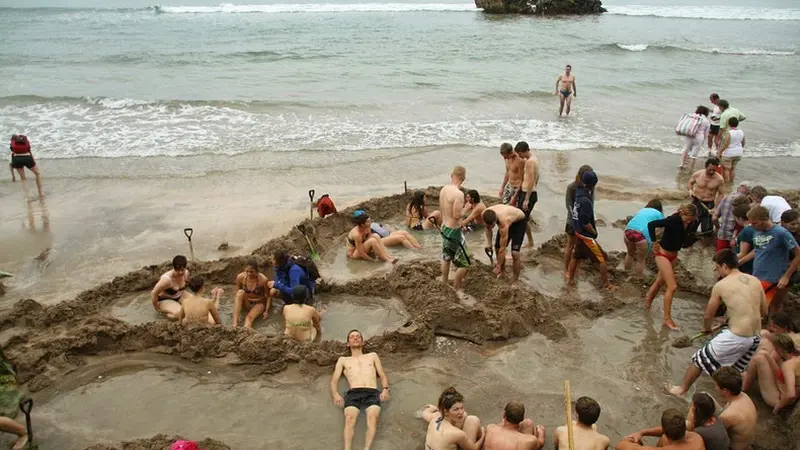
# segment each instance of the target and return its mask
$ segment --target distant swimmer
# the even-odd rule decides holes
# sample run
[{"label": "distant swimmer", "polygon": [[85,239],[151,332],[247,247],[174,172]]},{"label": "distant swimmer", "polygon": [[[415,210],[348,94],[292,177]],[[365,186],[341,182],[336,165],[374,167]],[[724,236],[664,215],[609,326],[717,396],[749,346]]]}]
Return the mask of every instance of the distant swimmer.
[{"label": "distant swimmer", "polygon": [[698,434],[692,431],[687,430],[686,415],[675,409],[668,409],[662,413],[661,420],[661,430],[663,430],[663,435],[656,446],[651,446],[643,445],[636,433],[627,436],[617,443],[615,447],[616,450],[656,450],[659,448],[666,450],[705,450],[706,448],[702,437]]},{"label": "distant swimmer", "polygon": [[538,160],[533,154],[528,143],[524,141],[519,141],[515,147],[515,152],[524,161],[523,178],[515,199],[515,206],[523,211],[526,217],[526,236],[528,239],[527,247],[534,247],[531,225],[530,227],[530,215],[535,205],[538,201],[538,185],[540,173]]},{"label": "distant swimmer", "polygon": [[[31,143],[25,135],[12,135],[10,146],[11,154],[11,159],[10,166],[18,172],[21,180],[26,181],[25,168],[31,170],[35,175],[39,195],[42,195],[42,180],[39,169],[35,161],[31,152]],[[12,181],[15,181],[13,171],[12,172]]]},{"label": "distant swimmer", "polygon": [[311,342],[317,340],[321,337],[321,318],[319,313],[316,308],[312,305],[312,298],[307,288],[302,285],[296,285],[292,291],[292,303],[284,306],[282,312],[285,322],[284,334],[289,337],[302,341]]},{"label": "distant swimmer", "polygon": [[180,302],[186,288],[189,278],[189,272],[187,269],[187,258],[182,255],[178,255],[173,258],[172,265],[172,269],[162,275],[151,293],[151,298],[154,309],[158,312],[166,315],[169,320],[178,320],[181,313],[181,306]]},{"label": "distant swimmer", "polygon": [[269,290],[267,277],[258,271],[258,261],[253,257],[247,259],[245,271],[237,275],[235,282],[237,289],[235,296],[234,310],[233,315],[233,326],[238,327],[241,310],[245,306],[249,306],[250,309],[245,318],[245,328],[251,328],[253,322],[258,316],[263,314],[265,319],[271,307],[272,297],[268,295]]},{"label": "distant swimmer", "polygon": [[466,169],[461,166],[456,166],[450,175],[451,183],[443,187],[440,192],[440,206],[442,210],[442,224],[441,228],[442,242],[442,252],[441,273],[443,283],[448,284],[451,264],[457,268],[453,283],[454,290],[459,291],[467,270],[470,264],[466,241],[461,227],[462,213],[465,201],[461,186],[466,179]]},{"label": "distant swimmer", "polygon": [[[381,402],[389,401],[389,382],[377,353],[363,353],[364,341],[362,334],[357,330],[351,330],[347,336],[347,346],[350,352],[350,356],[338,358],[330,385],[333,401],[336,406],[344,408],[345,422],[343,435],[344,441],[344,450],[351,450],[353,437],[358,416],[361,410],[365,410],[367,426],[364,449],[370,450],[377,430],[377,425],[381,410]],[[344,398],[338,393],[338,382],[343,373],[349,386]],[[377,390],[377,376],[381,380],[382,390]]]},{"label": "distant swimmer", "polygon": [[713,321],[721,305],[725,306],[727,321],[727,326],[691,357],[693,364],[688,367],[680,386],[673,386],[670,390],[671,394],[682,397],[686,394],[691,386],[703,372],[711,376],[723,366],[732,366],[740,372],[744,372],[758,348],[761,340],[761,318],[766,315],[767,307],[765,295],[758,279],[754,276],[742,273],[738,269],[738,260],[732,249],[725,249],[717,253],[713,258],[716,272],[722,279],[716,283],[712,289],[711,296],[705,311],[703,332],[711,334]]},{"label": "distant swimmer", "polygon": [[559,117],[561,117],[566,103],[566,115],[569,116],[571,109],[572,98],[577,96],[577,92],[575,75],[571,73],[572,65],[566,65],[564,73],[557,78],[556,89],[555,93],[560,99]]},{"label": "distant swimmer", "polygon": [[437,210],[429,213],[426,202],[424,189],[413,192],[412,199],[406,207],[406,223],[409,228],[415,231],[422,231],[437,228],[441,223],[441,212]]},{"label": "distant swimmer", "polygon": [[505,171],[504,180],[500,190],[499,195],[503,204],[512,204],[523,180],[523,174],[525,162],[515,151],[510,143],[503,143],[500,149],[500,153],[504,160],[505,166]]},{"label": "distant swimmer", "polygon": [[219,300],[223,292],[222,288],[216,288],[212,290],[213,299],[207,299],[202,296],[204,285],[204,279],[199,276],[195,276],[187,282],[188,291],[183,294],[181,301],[182,308],[180,313],[179,320],[181,324],[196,323],[200,323],[221,324],[221,320],[218,312]]},{"label": "distant swimmer", "polygon": [[486,209],[483,215],[483,219],[486,224],[485,232],[487,240],[486,249],[492,249],[492,232],[496,224],[498,229],[494,245],[495,252],[497,256],[493,272],[499,277],[504,273],[506,260],[506,249],[511,243],[513,282],[517,281],[521,272],[522,264],[520,251],[525,235],[525,229],[527,222],[525,215],[522,210],[513,206],[505,205],[495,205]]},{"label": "distant swimmer", "polygon": [[[575,406],[575,410],[577,414],[577,421],[573,421],[573,441],[575,450],[606,450],[610,445],[610,439],[606,436],[598,432],[596,423],[601,412],[600,406],[593,398],[583,396],[577,399]],[[561,426],[557,428],[555,435],[555,446],[556,450],[569,450],[569,446],[568,431],[566,426]]]},{"label": "distant swimmer", "polygon": [[481,196],[477,190],[468,190],[465,195],[465,206],[463,210],[463,216],[466,216],[461,222],[462,229],[465,231],[473,231],[476,227],[485,225],[482,215],[486,208],[485,203],[481,200]]},{"label": "distant swimmer", "polygon": [[542,448],[545,443],[545,428],[540,425],[535,427],[531,419],[525,419],[525,406],[521,402],[511,401],[505,406],[502,423],[496,424],[491,424],[486,427],[486,434],[484,445],[484,450],[536,450]]},{"label": "distant swimmer", "polygon": [[464,406],[464,398],[453,386],[443,392],[440,396],[434,419],[429,421],[425,442],[425,450],[480,450],[483,446],[486,435],[486,430],[480,426],[480,421],[468,420],[472,416],[468,416]]}]

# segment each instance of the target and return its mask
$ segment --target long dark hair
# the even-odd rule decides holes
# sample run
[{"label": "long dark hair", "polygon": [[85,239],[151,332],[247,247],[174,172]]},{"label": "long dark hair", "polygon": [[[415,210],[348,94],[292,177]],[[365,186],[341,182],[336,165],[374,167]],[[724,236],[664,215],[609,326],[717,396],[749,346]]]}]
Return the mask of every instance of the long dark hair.
[{"label": "long dark hair", "polygon": [[423,211],[425,207],[425,192],[422,190],[418,190],[414,192],[414,193],[409,203],[409,213],[413,213],[415,208],[420,219],[424,219],[423,215]]},{"label": "long dark hair", "polygon": [[438,409],[444,419],[445,411],[449,410],[457,403],[463,403],[464,399],[462,395],[452,386],[443,391],[439,398],[438,403]]}]

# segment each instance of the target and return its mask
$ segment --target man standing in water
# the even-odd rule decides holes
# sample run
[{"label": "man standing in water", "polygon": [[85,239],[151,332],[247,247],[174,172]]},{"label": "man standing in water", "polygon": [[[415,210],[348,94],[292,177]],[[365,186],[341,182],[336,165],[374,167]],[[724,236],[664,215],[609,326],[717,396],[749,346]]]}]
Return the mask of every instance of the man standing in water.
[{"label": "man standing in water", "polygon": [[524,166],[523,177],[521,187],[516,196],[516,206],[522,210],[526,218],[526,235],[528,239],[527,247],[533,247],[533,240],[531,227],[529,222],[531,212],[538,200],[538,195],[537,191],[539,178],[539,169],[538,160],[533,155],[527,142],[519,141],[515,148],[515,152],[524,160]]},{"label": "man standing in water", "polygon": [[540,425],[535,428],[531,419],[524,419],[525,407],[521,402],[511,401],[505,407],[502,423],[487,425],[484,446],[484,450],[536,450],[543,447],[545,443],[545,428]]},{"label": "man standing in water", "polygon": [[[347,346],[350,351],[350,356],[338,358],[330,385],[334,405],[344,408],[345,422],[344,433],[344,450],[351,450],[354,431],[360,410],[364,409],[367,421],[364,449],[370,450],[377,430],[377,424],[381,410],[381,402],[389,401],[389,382],[377,353],[363,353],[364,341],[362,334],[357,330],[351,330],[347,336]],[[338,382],[343,373],[349,386],[344,398],[338,393]],[[377,390],[377,376],[381,379],[382,391]]]},{"label": "man standing in water", "polygon": [[571,65],[566,65],[564,73],[557,78],[556,89],[555,93],[560,99],[559,117],[561,117],[566,103],[566,115],[569,116],[571,109],[572,96],[577,97],[577,91],[575,77],[571,72]]},{"label": "man standing in water", "polygon": [[721,165],[719,159],[713,157],[708,159],[705,164],[705,168],[694,173],[691,177],[688,184],[689,195],[693,205],[697,208],[701,231],[698,235],[709,239],[714,231],[713,217],[715,205],[718,205],[723,196],[723,188],[724,178],[717,172],[717,168]]},{"label": "man standing in water", "polygon": [[514,150],[510,143],[502,143],[500,150],[501,155],[504,159],[505,165],[505,174],[503,183],[499,192],[499,195],[503,204],[510,204],[514,200],[514,196],[521,184],[523,179],[523,171],[525,162]]},{"label": "man standing in water", "polygon": [[457,268],[453,285],[456,291],[460,290],[462,282],[466,274],[466,270],[470,263],[467,252],[466,245],[461,226],[462,212],[465,203],[464,194],[460,189],[466,177],[466,168],[457,165],[451,174],[451,183],[443,187],[440,192],[440,205],[442,213],[442,223],[441,231],[443,239],[441,271],[443,284],[449,282],[450,267],[452,262]]},{"label": "man standing in water", "polygon": [[681,385],[670,387],[670,394],[683,397],[694,382],[698,379],[702,371],[711,376],[723,366],[732,366],[740,372],[744,372],[757,349],[761,340],[760,333],[761,319],[767,312],[766,298],[760,283],[756,277],[739,272],[736,254],[730,249],[724,249],[714,256],[715,270],[723,278],[714,285],[704,317],[704,332],[711,334],[713,321],[721,304],[725,303],[728,327],[721,331],[692,357],[693,364],[687,370]]}]

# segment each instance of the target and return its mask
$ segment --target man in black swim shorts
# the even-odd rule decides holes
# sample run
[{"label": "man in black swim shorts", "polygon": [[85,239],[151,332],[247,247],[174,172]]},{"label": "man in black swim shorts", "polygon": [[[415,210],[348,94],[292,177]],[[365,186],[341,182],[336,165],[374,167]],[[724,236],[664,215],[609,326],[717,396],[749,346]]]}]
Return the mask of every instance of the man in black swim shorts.
[{"label": "man in black swim shorts", "polygon": [[482,216],[486,225],[487,249],[491,249],[492,242],[492,230],[496,224],[498,228],[495,242],[496,258],[494,272],[499,278],[504,273],[505,265],[505,254],[506,248],[511,242],[513,281],[518,281],[522,266],[520,252],[525,235],[527,220],[523,211],[513,206],[505,205],[496,205],[486,209]]},{"label": "man in black swim shorts", "polygon": [[[353,330],[348,333],[347,344],[351,355],[346,357],[340,357],[337,362],[330,386],[334,404],[344,408],[345,424],[343,433],[345,450],[351,449],[355,426],[361,409],[365,411],[367,422],[367,427],[364,450],[370,450],[377,430],[377,424],[381,410],[381,402],[389,400],[389,382],[377,353],[363,353],[364,343],[363,335],[357,330]],[[338,391],[338,382],[343,373],[350,387],[343,398]],[[377,376],[381,379],[382,390],[377,390]]]}]

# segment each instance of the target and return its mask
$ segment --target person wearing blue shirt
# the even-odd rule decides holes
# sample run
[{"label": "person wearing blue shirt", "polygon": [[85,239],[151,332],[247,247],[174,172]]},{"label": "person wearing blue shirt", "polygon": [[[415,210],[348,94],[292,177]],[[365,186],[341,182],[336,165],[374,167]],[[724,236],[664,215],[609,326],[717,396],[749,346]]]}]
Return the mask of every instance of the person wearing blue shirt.
[{"label": "person wearing blue shirt", "polygon": [[755,206],[747,213],[752,227],[756,230],[753,242],[755,249],[755,257],[753,269],[753,275],[760,280],[765,292],[771,313],[782,310],[783,300],[788,292],[790,280],[800,265],[800,251],[798,251],[798,245],[793,236],[787,230],[771,221],[769,210],[762,206]]},{"label": "person wearing blue shirt", "polygon": [[648,225],[651,221],[664,219],[662,204],[659,199],[653,199],[629,221],[624,232],[624,240],[627,250],[624,265],[626,271],[631,270],[635,258],[636,262],[635,276],[642,277],[644,272],[645,259],[652,245],[653,240],[649,233]]},{"label": "person wearing blue shirt", "polygon": [[601,278],[601,282],[606,289],[611,290],[616,288],[609,283],[607,264],[608,256],[596,240],[598,233],[595,225],[593,193],[598,180],[597,175],[591,170],[582,175],[581,186],[577,188],[575,200],[572,211],[572,228],[577,239],[573,257],[570,263],[566,280],[568,284],[573,282],[579,259],[588,259],[597,265]]},{"label": "person wearing blue shirt", "polygon": [[277,251],[273,256],[275,279],[268,283],[270,290],[270,296],[283,299],[286,304],[291,303],[293,288],[298,285],[304,285],[312,296],[315,292],[315,288],[316,282],[309,275],[306,269],[293,261],[285,251]]}]

